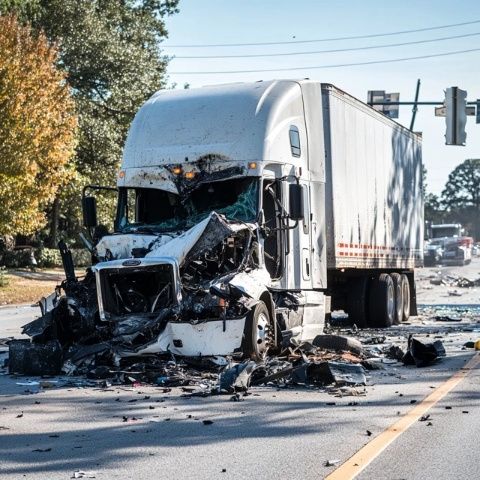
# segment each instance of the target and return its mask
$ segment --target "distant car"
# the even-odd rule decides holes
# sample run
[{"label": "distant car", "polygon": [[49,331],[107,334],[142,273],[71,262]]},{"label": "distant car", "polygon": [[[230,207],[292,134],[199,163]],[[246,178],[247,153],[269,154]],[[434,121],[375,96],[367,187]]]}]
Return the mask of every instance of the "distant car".
[{"label": "distant car", "polygon": [[472,247],[472,256],[480,256],[480,245],[478,244],[474,244]]},{"label": "distant car", "polygon": [[441,263],[443,258],[444,252],[444,246],[442,240],[432,240],[425,244],[424,251],[424,266],[434,266]]}]

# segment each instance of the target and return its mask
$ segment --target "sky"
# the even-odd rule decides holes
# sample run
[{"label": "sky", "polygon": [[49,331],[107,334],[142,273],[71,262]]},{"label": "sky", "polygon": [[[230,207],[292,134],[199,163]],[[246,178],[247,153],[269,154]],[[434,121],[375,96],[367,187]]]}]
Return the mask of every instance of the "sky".
[{"label": "sky", "polygon": [[[169,37],[162,43],[163,53],[173,56],[246,55],[281,53],[295,53],[288,56],[233,58],[172,58],[168,68],[170,82],[180,88],[186,83],[193,87],[234,82],[264,80],[276,78],[307,78],[333,84],[366,102],[368,89],[400,93],[400,101],[413,101],[417,79],[421,80],[420,101],[443,101],[445,88],[455,85],[468,92],[468,102],[480,98],[480,0],[404,0],[400,1],[376,0],[294,0],[180,0],[180,12],[166,20]],[[453,168],[468,158],[480,158],[480,124],[475,124],[475,117],[468,117],[466,146],[445,146],[445,119],[434,115],[434,106],[420,106],[413,129],[423,133],[423,161],[427,171],[427,190],[440,195]],[[332,40],[317,42],[281,44],[277,42],[293,42],[388,33],[441,26],[474,21],[478,23],[426,31],[358,39]],[[432,55],[478,48],[478,51],[452,55],[390,63],[337,67],[333,65]],[[346,49],[412,42],[435,39],[433,42],[351,51],[308,54],[303,52]],[[195,72],[274,69],[303,67],[299,70],[243,73],[222,73],[200,74]],[[409,127],[412,107],[400,106],[399,122]],[[198,47],[192,45],[232,44],[277,43],[273,45]],[[471,36],[444,40],[437,39],[463,35]],[[181,48],[174,45],[190,45]]]}]

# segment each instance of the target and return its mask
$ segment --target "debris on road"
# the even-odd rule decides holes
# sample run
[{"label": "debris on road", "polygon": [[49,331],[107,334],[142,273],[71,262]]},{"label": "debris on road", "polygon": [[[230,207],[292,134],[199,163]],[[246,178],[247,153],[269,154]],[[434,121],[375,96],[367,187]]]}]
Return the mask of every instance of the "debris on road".
[{"label": "debris on road", "polygon": [[85,478],[96,478],[97,472],[93,471],[76,471],[72,474],[74,475],[70,478],[76,479]]},{"label": "debris on road", "polygon": [[430,284],[438,286],[442,285],[452,287],[468,288],[472,288],[480,286],[480,278],[473,280],[468,279],[468,278],[455,275],[448,274],[444,274],[440,273],[435,277],[430,280]]},{"label": "debris on road", "polygon": [[408,342],[408,349],[402,361],[406,365],[415,365],[418,367],[424,367],[436,361],[441,357],[445,357],[446,352],[442,342],[439,340],[433,341],[435,342],[424,343],[410,335]]}]

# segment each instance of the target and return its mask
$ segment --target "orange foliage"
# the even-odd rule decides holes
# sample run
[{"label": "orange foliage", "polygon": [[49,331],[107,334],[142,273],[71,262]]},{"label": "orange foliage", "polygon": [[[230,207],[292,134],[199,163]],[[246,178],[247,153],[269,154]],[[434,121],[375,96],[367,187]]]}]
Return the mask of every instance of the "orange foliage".
[{"label": "orange foliage", "polygon": [[53,200],[57,191],[73,177],[75,171],[69,162],[74,152],[77,121],[74,104],[66,80],[66,74],[56,67],[57,51],[55,46],[50,45],[43,34],[34,34],[29,27],[21,26],[13,15],[0,16],[0,234],[29,234],[44,226],[46,220],[43,210],[47,204]]}]

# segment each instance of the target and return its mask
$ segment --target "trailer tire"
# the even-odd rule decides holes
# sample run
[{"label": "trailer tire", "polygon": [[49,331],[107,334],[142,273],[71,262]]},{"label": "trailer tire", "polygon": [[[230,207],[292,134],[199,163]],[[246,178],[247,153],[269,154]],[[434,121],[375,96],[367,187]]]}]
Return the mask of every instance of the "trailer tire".
[{"label": "trailer tire", "polygon": [[368,278],[366,276],[352,279],[349,284],[349,291],[347,295],[347,304],[346,308],[351,324],[355,324],[359,328],[367,328],[367,294]]},{"label": "trailer tire", "polygon": [[399,324],[402,322],[404,309],[403,294],[402,278],[401,274],[397,273],[390,274],[394,285],[395,301],[394,319],[393,324]]},{"label": "trailer tire", "polygon": [[402,296],[403,310],[402,321],[407,322],[410,317],[410,301],[411,303],[410,294],[410,283],[407,275],[403,274],[401,276]]},{"label": "trailer tire", "polygon": [[383,273],[374,279],[369,288],[369,319],[372,326],[379,328],[388,328],[393,324],[395,313],[395,293],[393,281],[390,275],[385,273]]},{"label": "trailer tire", "polygon": [[263,301],[259,301],[252,310],[248,313],[245,324],[243,344],[242,348],[244,356],[258,361],[262,360],[266,357],[269,347],[269,337],[272,326],[269,312],[267,306]]},{"label": "trailer tire", "polygon": [[361,342],[353,338],[344,336],[336,335],[326,335],[318,335],[313,339],[312,344],[313,345],[320,348],[338,351],[348,351],[353,353],[359,355],[363,352],[363,348]]}]

